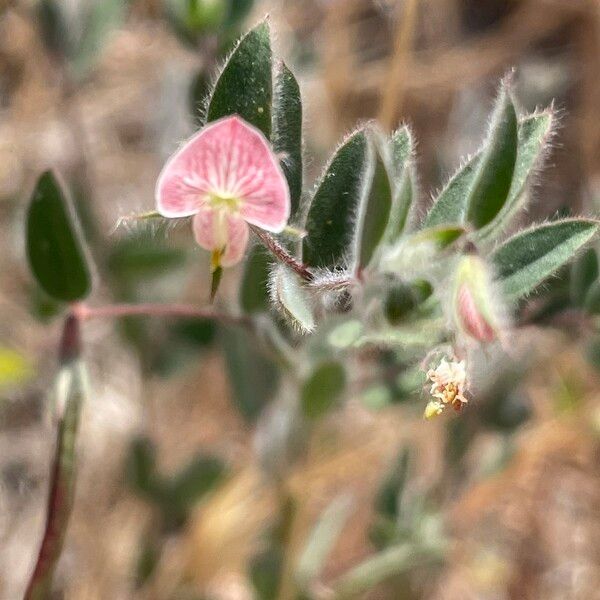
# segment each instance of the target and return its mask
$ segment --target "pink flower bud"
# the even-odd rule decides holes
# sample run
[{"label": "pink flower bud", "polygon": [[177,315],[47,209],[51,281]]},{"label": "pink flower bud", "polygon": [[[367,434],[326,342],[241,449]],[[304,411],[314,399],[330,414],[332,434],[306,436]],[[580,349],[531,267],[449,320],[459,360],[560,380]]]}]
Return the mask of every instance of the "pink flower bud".
[{"label": "pink flower bud", "polygon": [[490,343],[496,339],[503,321],[502,312],[496,298],[494,283],[483,260],[475,255],[466,255],[460,259],[455,276],[453,309],[455,321],[459,331],[470,338],[480,343]]}]

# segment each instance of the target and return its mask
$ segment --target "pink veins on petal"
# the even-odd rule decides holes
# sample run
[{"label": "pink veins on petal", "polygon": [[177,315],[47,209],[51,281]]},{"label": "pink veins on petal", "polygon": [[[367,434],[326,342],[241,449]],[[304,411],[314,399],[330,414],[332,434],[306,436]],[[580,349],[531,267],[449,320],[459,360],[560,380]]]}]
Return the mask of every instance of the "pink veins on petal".
[{"label": "pink veins on petal", "polygon": [[171,218],[195,215],[193,227],[197,242],[205,249],[222,252],[222,265],[233,264],[242,258],[248,239],[248,222],[271,232],[280,232],[285,226],[290,214],[290,202],[288,185],[277,159],[264,135],[257,129],[235,115],[211,123],[192,137],[168,160],[159,177],[156,188],[156,203],[158,212],[163,216]]}]

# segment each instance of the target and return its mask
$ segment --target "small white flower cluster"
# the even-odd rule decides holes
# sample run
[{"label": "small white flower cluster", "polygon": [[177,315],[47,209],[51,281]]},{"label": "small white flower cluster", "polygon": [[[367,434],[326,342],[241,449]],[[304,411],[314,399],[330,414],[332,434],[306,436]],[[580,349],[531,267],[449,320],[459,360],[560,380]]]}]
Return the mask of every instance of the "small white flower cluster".
[{"label": "small white flower cluster", "polygon": [[441,414],[447,405],[451,405],[456,411],[460,411],[462,407],[468,401],[465,396],[467,381],[466,369],[464,360],[459,362],[453,361],[448,362],[447,358],[443,358],[436,369],[430,369],[427,373],[427,377],[432,383],[430,393],[433,398],[427,405],[425,409],[424,416],[428,420]]}]

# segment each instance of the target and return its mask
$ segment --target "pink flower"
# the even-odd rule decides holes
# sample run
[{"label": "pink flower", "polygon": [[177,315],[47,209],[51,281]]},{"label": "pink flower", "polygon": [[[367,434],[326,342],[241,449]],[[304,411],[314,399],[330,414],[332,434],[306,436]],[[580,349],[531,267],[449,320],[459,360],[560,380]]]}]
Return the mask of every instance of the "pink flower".
[{"label": "pink flower", "polygon": [[247,247],[249,232],[248,223],[271,232],[281,232],[286,224],[291,210],[288,185],[277,159],[264,135],[235,114],[209,124],[188,140],[165,164],[156,185],[156,201],[158,213],[169,218],[193,216],[193,229],[196,240],[200,246],[212,252],[213,267],[233,265],[241,260]]}]

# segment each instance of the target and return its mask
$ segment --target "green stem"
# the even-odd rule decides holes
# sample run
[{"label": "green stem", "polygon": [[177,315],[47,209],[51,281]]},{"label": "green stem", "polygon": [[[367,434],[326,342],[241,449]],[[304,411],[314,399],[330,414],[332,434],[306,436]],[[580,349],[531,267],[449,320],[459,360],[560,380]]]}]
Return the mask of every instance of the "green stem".
[{"label": "green stem", "polygon": [[331,600],[346,600],[357,596],[388,579],[415,567],[440,562],[442,558],[442,551],[436,548],[419,548],[412,544],[402,544],[387,549],[368,559],[339,578],[333,585],[334,592]]}]

